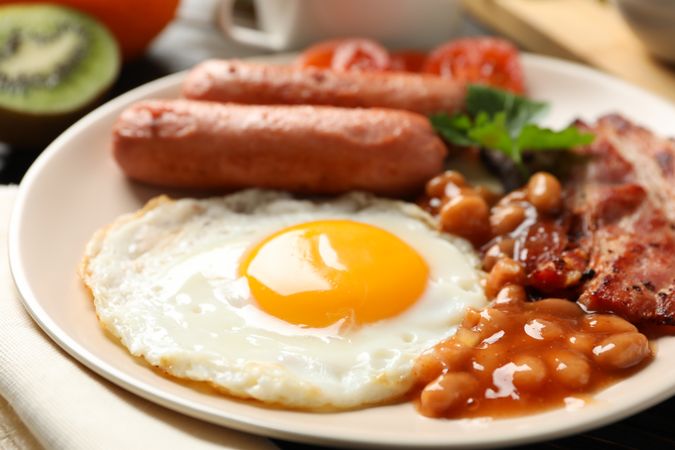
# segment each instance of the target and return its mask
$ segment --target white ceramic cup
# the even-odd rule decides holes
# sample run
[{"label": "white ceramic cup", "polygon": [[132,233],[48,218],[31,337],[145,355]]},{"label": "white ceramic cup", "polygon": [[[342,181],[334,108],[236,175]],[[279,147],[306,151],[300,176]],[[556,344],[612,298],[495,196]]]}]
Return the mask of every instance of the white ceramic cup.
[{"label": "white ceramic cup", "polygon": [[458,34],[460,8],[458,0],[253,0],[258,27],[252,28],[235,24],[232,16],[234,0],[223,0],[219,13],[218,20],[223,32],[232,39],[240,43],[275,51],[294,50],[323,39],[354,36],[372,38],[391,48],[407,48],[428,49]]}]

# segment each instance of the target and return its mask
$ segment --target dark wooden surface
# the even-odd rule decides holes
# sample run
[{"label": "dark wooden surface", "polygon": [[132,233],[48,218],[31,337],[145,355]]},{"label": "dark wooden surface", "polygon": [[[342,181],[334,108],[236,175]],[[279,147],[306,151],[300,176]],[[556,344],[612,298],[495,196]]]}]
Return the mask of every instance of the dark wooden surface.
[{"label": "dark wooden surface", "polygon": [[[118,80],[107,98],[111,98],[139,85],[171,73],[185,69],[208,57],[241,57],[261,54],[260,50],[238,45],[224,38],[213,22],[216,0],[183,0],[178,19],[157,38],[144,58],[125,64]],[[600,450],[641,449],[650,450],[675,449],[675,397],[643,412],[615,424],[567,438],[525,446],[519,449],[595,449]],[[0,184],[12,184],[19,183],[23,175],[33,161],[41,152],[42,148],[11,148],[0,143]],[[282,449],[295,450],[311,450],[319,447],[280,441],[275,441]],[[468,20],[463,25],[463,34],[479,34],[484,31]]]}]

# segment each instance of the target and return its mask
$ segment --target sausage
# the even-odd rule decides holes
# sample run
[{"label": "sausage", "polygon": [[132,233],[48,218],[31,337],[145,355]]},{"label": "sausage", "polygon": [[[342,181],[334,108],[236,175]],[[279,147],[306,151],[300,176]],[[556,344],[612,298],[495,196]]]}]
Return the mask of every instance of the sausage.
[{"label": "sausage", "polygon": [[324,106],[259,106],[195,101],[178,99],[144,101],[133,105],[123,112],[114,126],[112,150],[115,160],[128,177],[145,183],[167,187],[236,189],[250,187],[271,188],[311,194],[335,194],[355,190],[364,190],[383,195],[396,196],[417,193],[428,179],[442,171],[446,148],[434,132],[427,119],[419,114],[399,110],[347,108]]},{"label": "sausage", "polygon": [[189,99],[250,104],[309,104],[348,107],[379,107],[408,110],[426,115],[440,112],[453,113],[463,109],[466,88],[463,83],[431,75],[390,72],[343,72],[311,67],[304,68],[289,66],[259,64],[233,60],[211,60],[200,64],[189,72],[182,86],[182,95]]}]

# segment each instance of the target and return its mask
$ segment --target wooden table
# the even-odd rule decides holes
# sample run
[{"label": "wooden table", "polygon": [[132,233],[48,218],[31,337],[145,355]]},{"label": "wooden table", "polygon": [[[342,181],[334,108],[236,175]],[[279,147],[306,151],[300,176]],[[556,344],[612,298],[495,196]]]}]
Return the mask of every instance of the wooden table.
[{"label": "wooden table", "polygon": [[[224,38],[214,25],[212,19],[217,0],[184,0],[178,18],[154,43],[145,57],[124,66],[119,79],[108,97],[112,98],[132,88],[167,74],[186,69],[209,57],[240,57],[260,55],[261,50],[241,46]],[[590,448],[598,450],[641,449],[675,449],[675,399],[671,399],[642,413],[612,425],[569,438],[522,447],[522,449],[581,449]],[[10,148],[0,144],[0,184],[18,183],[29,166],[42,150]],[[276,441],[283,449],[304,450],[316,449],[317,447],[281,441]],[[478,34],[487,32],[470,21],[465,21],[463,34]]]},{"label": "wooden table", "polygon": [[630,28],[613,3],[597,0],[463,0],[466,9],[483,24],[495,32],[507,37],[529,51],[567,59],[586,64],[624,79],[675,102],[675,67],[651,56],[644,45]]}]

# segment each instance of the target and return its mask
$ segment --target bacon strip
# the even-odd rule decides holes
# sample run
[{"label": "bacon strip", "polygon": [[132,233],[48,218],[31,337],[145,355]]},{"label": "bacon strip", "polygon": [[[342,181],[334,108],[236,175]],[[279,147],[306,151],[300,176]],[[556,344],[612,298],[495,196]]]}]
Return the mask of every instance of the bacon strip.
[{"label": "bacon strip", "polygon": [[675,141],[661,138],[617,115],[602,117],[593,127],[586,127],[596,135],[595,142],[579,151],[590,160],[566,183],[568,210],[578,223],[578,229],[569,237],[573,244],[588,255],[587,278],[582,284],[578,301],[590,310],[615,313],[635,323],[648,323],[666,325],[675,325]]},{"label": "bacon strip", "polygon": [[601,117],[593,127],[579,122],[578,127],[594,133],[596,138],[592,144],[576,150],[583,161],[565,181],[565,208],[561,215],[552,218],[538,217],[529,226],[521,228],[512,236],[515,240],[514,257],[526,268],[528,289],[535,295],[573,298],[592,311],[615,313],[636,324],[675,325],[675,141],[661,138],[617,115]]}]

